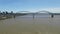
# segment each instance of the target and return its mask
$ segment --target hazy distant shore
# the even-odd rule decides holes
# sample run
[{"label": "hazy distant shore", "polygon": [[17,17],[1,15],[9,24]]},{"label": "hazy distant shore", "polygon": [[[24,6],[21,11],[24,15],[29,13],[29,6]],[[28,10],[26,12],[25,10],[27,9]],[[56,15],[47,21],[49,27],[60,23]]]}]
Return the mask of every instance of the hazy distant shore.
[{"label": "hazy distant shore", "polygon": [[20,15],[10,15],[9,14],[5,15],[6,16],[2,15],[0,16],[0,20],[6,20],[4,19],[14,18],[20,16],[24,16],[24,14]]}]

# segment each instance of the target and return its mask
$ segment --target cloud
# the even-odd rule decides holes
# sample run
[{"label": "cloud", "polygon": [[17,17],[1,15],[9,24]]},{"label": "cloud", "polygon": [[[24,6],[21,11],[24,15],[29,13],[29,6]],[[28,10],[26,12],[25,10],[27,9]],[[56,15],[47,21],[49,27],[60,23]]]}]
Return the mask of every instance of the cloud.
[{"label": "cloud", "polygon": [[40,11],[44,10],[55,13],[60,13],[60,8],[45,8],[38,10]]},{"label": "cloud", "polygon": [[27,11],[34,12],[36,12],[43,11],[43,10],[55,13],[60,13],[60,8],[42,8],[38,9],[27,9]]}]

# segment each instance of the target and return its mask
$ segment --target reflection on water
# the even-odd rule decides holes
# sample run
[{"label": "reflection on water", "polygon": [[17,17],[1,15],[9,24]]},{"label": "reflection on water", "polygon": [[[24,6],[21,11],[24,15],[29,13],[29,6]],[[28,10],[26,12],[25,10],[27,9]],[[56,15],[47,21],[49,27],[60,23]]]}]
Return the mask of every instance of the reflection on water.
[{"label": "reflection on water", "polygon": [[0,34],[60,34],[60,16],[56,15],[55,16],[54,18],[50,18],[50,15],[42,15],[44,16],[39,15],[35,15],[35,18],[33,20],[32,15],[25,15],[27,16],[22,16],[16,17],[14,20],[14,18],[3,20],[0,21]]}]

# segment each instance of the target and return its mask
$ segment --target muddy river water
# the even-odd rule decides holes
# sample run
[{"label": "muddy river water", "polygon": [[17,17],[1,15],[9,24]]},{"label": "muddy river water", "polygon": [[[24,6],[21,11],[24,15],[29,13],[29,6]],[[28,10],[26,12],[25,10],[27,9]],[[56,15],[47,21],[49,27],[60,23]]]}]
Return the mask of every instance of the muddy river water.
[{"label": "muddy river water", "polygon": [[51,18],[49,14],[48,16],[46,15],[47,16],[43,15],[44,16],[39,15],[35,15],[35,18],[33,19],[32,15],[24,15],[26,16],[21,16],[14,18],[4,20],[0,20],[0,34],[60,34],[60,15],[55,15],[54,18]]}]

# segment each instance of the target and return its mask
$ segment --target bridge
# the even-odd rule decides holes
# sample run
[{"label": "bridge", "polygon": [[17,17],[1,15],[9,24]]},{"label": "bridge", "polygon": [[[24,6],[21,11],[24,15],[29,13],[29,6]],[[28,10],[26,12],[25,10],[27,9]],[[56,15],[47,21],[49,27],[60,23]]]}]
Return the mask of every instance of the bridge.
[{"label": "bridge", "polygon": [[52,12],[46,11],[41,11],[35,12],[23,11],[19,11],[15,13],[19,13],[28,14],[42,14],[40,13],[52,14]]}]

